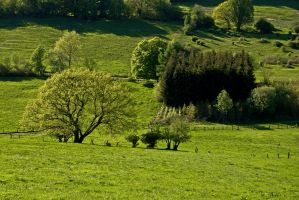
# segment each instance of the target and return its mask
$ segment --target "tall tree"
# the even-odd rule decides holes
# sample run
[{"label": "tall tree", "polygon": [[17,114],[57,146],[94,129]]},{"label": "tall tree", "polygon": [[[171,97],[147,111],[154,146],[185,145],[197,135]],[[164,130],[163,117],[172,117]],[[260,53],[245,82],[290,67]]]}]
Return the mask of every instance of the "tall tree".
[{"label": "tall tree", "polygon": [[28,104],[23,119],[23,124],[25,128],[43,131],[55,135],[60,135],[66,141],[72,136],[75,143],[82,143],[86,137],[99,128],[108,128],[109,131],[123,131],[127,128],[130,128],[133,123],[135,114],[133,101],[127,88],[107,75],[92,71],[80,69],[70,69],[54,75],[52,78],[48,79],[40,89],[37,98]]},{"label": "tall tree", "polygon": [[213,11],[213,18],[216,20],[222,20],[226,22],[228,30],[229,29],[231,28],[231,17],[230,12],[231,14],[231,8],[228,2],[229,1],[226,1],[222,3],[217,6]]},{"label": "tall tree", "polygon": [[46,68],[44,64],[43,65],[43,61],[45,56],[45,48],[42,46],[38,46],[34,51],[32,55],[31,54],[30,63],[32,65],[33,69],[34,72],[40,74],[38,75],[43,75],[45,71]]},{"label": "tall tree", "polygon": [[52,65],[62,65],[60,66],[55,66],[53,67],[61,69],[66,68],[71,68],[74,61],[77,58],[81,45],[79,38],[79,35],[74,31],[70,31],[72,32],[65,32],[61,38],[57,41],[56,41],[54,49],[51,51],[50,56],[50,61]]},{"label": "tall tree", "polygon": [[242,26],[245,24],[252,23],[254,20],[254,8],[252,3],[251,0],[228,0],[229,8],[232,22],[233,22],[237,29],[237,31],[240,31]]}]

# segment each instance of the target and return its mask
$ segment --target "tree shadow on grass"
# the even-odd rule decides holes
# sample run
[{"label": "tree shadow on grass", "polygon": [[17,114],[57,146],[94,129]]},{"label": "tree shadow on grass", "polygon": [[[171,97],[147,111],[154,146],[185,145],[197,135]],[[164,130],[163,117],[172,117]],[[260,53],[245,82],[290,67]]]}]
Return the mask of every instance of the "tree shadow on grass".
[{"label": "tree shadow on grass", "polygon": [[46,80],[50,77],[46,76],[0,76],[0,82],[20,82],[24,81],[39,80]]},{"label": "tree shadow on grass", "polygon": [[98,20],[92,21],[84,20],[80,20],[70,17],[57,17],[35,18],[23,18],[16,17],[12,18],[0,19],[0,28],[7,29],[14,29],[20,27],[22,27],[38,25],[50,27],[60,30],[73,30],[81,34],[88,33],[96,33],[105,34],[109,33],[121,36],[142,37],[147,36],[160,35],[164,35],[168,34],[168,31],[174,31],[178,29],[179,25],[177,22],[166,23],[160,22],[141,20]]}]

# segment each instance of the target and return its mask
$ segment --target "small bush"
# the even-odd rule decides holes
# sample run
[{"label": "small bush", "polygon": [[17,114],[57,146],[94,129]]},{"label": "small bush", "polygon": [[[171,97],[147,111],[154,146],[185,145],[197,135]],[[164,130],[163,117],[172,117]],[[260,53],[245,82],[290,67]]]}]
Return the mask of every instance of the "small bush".
[{"label": "small bush", "polygon": [[294,49],[299,49],[299,42],[297,41],[292,41],[290,42],[289,42],[288,46]]},{"label": "small bush", "polygon": [[274,43],[274,47],[275,46],[279,48],[285,45],[279,41],[275,41]]},{"label": "small bush", "polygon": [[255,28],[262,34],[270,34],[275,30],[274,25],[269,22],[265,19],[264,18],[260,18],[255,24]]},{"label": "small bush", "polygon": [[299,34],[299,25],[297,25],[293,27],[294,32],[298,34]]},{"label": "small bush", "polygon": [[192,42],[196,42],[200,39],[198,37],[192,37]]},{"label": "small bush", "polygon": [[147,144],[147,147],[150,148],[155,148],[156,144],[157,144],[158,140],[162,139],[162,137],[159,131],[155,130],[155,131],[153,130],[151,131],[146,133],[141,136],[141,141],[145,144]]},{"label": "small bush", "polygon": [[132,147],[134,148],[138,146],[138,142],[140,138],[139,136],[135,134],[130,134],[132,135],[128,135],[126,138],[127,141],[132,143]]},{"label": "small bush", "polygon": [[154,88],[154,86],[155,86],[153,82],[149,81],[145,81],[147,82],[143,83],[143,86],[149,88]]}]

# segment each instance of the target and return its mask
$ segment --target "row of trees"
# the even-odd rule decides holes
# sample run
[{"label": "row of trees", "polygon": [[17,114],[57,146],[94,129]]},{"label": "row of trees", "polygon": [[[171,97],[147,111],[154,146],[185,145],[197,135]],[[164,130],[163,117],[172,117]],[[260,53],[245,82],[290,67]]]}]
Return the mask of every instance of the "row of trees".
[{"label": "row of trees", "polygon": [[215,21],[222,21],[226,23],[228,29],[230,29],[232,24],[234,24],[237,30],[240,31],[243,25],[253,22],[254,18],[254,8],[251,0],[227,0],[217,6],[213,11],[212,16],[206,14],[204,8],[196,4],[185,17],[184,26],[183,31],[184,29],[185,34],[190,34],[195,31],[201,28],[211,28],[215,26]]},{"label": "row of trees", "polygon": [[58,39],[53,48],[48,51],[40,44],[33,52],[29,59],[27,60],[17,55],[13,55],[9,57],[4,58],[0,64],[0,75],[4,76],[15,75],[23,76],[28,75],[32,75],[43,76],[46,71],[53,73],[61,71],[65,69],[71,68],[76,62],[76,65],[83,65],[88,68],[94,67],[95,63],[94,63],[89,59],[84,58],[80,60],[80,55],[79,57],[81,46],[82,46],[80,41],[79,36],[74,30],[70,32],[65,32],[62,37]]},{"label": "row of trees", "polygon": [[152,19],[160,19],[164,20],[171,19],[176,19],[182,16],[177,8],[173,6],[169,0],[153,0],[149,1],[145,0],[2,0],[0,3],[0,16],[73,16],[82,19],[93,19],[102,18],[117,19],[125,17],[138,17]]}]

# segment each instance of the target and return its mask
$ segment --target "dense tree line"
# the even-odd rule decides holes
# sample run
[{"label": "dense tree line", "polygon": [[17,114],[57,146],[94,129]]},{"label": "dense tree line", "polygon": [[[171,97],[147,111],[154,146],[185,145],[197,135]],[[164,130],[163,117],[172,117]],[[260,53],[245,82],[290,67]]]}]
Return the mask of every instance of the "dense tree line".
[{"label": "dense tree line", "polygon": [[124,17],[138,17],[152,19],[160,19],[164,20],[181,18],[181,14],[177,8],[173,6],[169,0],[153,0],[149,1],[145,0],[2,0],[0,3],[0,17],[3,16],[73,16],[82,19],[92,19],[101,18],[118,19]]},{"label": "dense tree line", "polygon": [[213,51],[204,53],[197,49],[191,48],[185,48],[185,49],[173,52],[166,65],[164,73],[160,81],[159,94],[161,99],[166,105],[178,107],[191,103],[197,104],[197,103],[205,101],[213,102],[219,93],[224,89],[228,92],[234,101],[240,101],[245,100],[249,96],[252,89],[255,88],[255,79],[253,65],[251,59],[248,54],[243,51],[237,53],[227,52],[217,52]]}]

